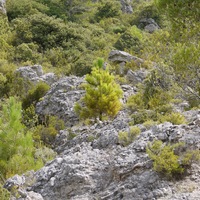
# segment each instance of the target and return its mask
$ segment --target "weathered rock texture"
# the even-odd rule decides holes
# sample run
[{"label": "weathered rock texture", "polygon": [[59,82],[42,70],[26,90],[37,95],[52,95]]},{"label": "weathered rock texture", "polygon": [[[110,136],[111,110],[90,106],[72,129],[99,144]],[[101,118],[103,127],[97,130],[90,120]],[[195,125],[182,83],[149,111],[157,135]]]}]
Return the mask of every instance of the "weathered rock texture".
[{"label": "weathered rock texture", "polygon": [[133,9],[131,5],[132,0],[120,0],[122,7],[122,12],[127,13],[133,13]]},{"label": "weathered rock texture", "polygon": [[132,55],[126,52],[117,50],[112,50],[109,55],[108,59],[112,62],[119,63],[117,64],[126,63],[131,61],[135,61],[135,62],[139,67],[144,61],[142,59]]},{"label": "weathered rock texture", "polygon": [[0,0],[0,12],[6,14],[6,7],[5,9],[6,0]]},{"label": "weathered rock texture", "polygon": [[[155,199],[159,200],[170,199],[177,200],[181,199],[194,200],[199,198],[200,176],[200,165],[193,164],[186,177],[178,181],[169,181],[152,170],[152,163],[149,159],[145,151],[148,142],[158,138],[164,142],[169,141],[184,141],[188,147],[200,148],[200,110],[185,113],[188,117],[189,125],[173,125],[170,123],[166,123],[154,126],[149,129],[141,126],[141,134],[137,137],[133,143],[126,147],[120,146],[118,140],[118,131],[129,131],[129,119],[127,114],[123,111],[111,122],[99,122],[95,124],[87,126],[79,125],[74,126],[70,129],[62,131],[57,139],[57,150],[59,154],[56,159],[48,163],[45,167],[34,173],[30,173],[26,178],[21,178],[26,181],[21,181],[20,188],[23,188],[24,193],[33,191],[35,195],[40,193],[44,200],[95,200],[99,199],[104,200],[117,200],[121,199],[128,200],[132,199],[139,200],[150,200]],[[73,133],[77,135],[73,138],[67,137]],[[6,184],[8,186],[13,179],[9,179]],[[27,183],[29,187],[25,186]]]},{"label": "weathered rock texture", "polygon": [[82,97],[85,92],[81,86],[81,85],[84,81],[84,79],[79,77],[72,76],[68,77],[65,77],[61,79],[52,85],[51,89],[48,92],[44,97],[43,100],[36,104],[36,112],[40,115],[44,116],[45,115],[55,115],[62,119],[66,122],[66,125],[71,126],[78,121],[78,118],[73,109],[76,102]]},{"label": "weathered rock texture", "polygon": [[150,18],[144,18],[139,21],[139,25],[138,28],[143,29],[148,32],[151,33],[152,33],[157,30],[160,29],[159,25],[156,23],[154,19]]},{"label": "weathered rock texture", "polygon": [[52,85],[56,80],[57,82],[57,78],[55,74],[53,73],[48,73],[44,74],[43,71],[42,66],[38,65],[33,65],[35,66],[29,66],[21,67],[16,70],[16,74],[17,72],[22,78],[30,80],[32,82],[36,83],[40,81],[45,82],[49,85]]}]

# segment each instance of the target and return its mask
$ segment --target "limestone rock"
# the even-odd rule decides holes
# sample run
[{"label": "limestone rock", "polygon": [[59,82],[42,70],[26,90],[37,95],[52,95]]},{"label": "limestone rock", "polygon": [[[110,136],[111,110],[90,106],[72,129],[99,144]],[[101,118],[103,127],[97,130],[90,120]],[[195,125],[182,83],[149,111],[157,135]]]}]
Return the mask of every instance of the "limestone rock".
[{"label": "limestone rock", "polygon": [[126,73],[126,78],[131,84],[135,85],[142,82],[147,76],[149,72],[148,71],[144,69],[139,69],[141,70],[131,71],[133,70],[128,70],[127,75]]},{"label": "limestone rock", "polygon": [[143,29],[148,32],[151,33],[152,33],[157,30],[160,29],[159,25],[156,23],[154,19],[150,18],[144,18],[140,20],[139,23],[138,28]]},{"label": "limestone rock", "polygon": [[40,81],[45,82],[49,85],[52,85],[57,79],[56,75],[53,73],[48,73],[44,74],[42,68],[42,66],[40,65],[36,65],[32,66],[29,66],[21,67],[16,70],[16,73],[23,78],[26,79],[30,80],[32,82],[36,83]]},{"label": "limestone rock", "polygon": [[[200,148],[200,143],[199,116],[193,116],[189,125],[174,125],[168,122],[154,126],[147,130],[143,129],[140,135],[138,135],[133,143],[125,147],[121,147],[117,141],[117,134],[120,130],[125,131],[129,131],[129,122],[126,113],[124,109],[112,122],[108,121],[100,121],[89,126],[83,125],[77,125],[62,132],[63,137],[58,138],[59,155],[52,161],[46,164],[43,168],[32,174],[33,183],[27,187],[25,185],[22,193],[27,194],[32,191],[38,194],[41,194],[44,200],[53,200],[57,199],[62,200],[68,199],[73,200],[81,199],[86,200],[100,199],[107,200],[111,199],[116,200],[122,199],[127,200],[132,199],[143,200],[158,199],[162,200],[167,199],[187,199],[191,200],[198,199],[200,179],[200,166],[194,163],[187,176],[181,180],[175,181],[171,181],[164,178],[152,170],[152,162],[148,157],[145,150],[148,143],[156,139],[160,139],[164,142],[175,141],[179,142],[183,140],[188,148],[193,147]],[[15,183],[26,184],[27,178],[22,176],[21,178],[17,177]],[[76,132],[76,136],[70,139],[67,134]]]},{"label": "limestone rock", "polygon": [[5,6],[6,4],[6,0],[0,0],[0,12],[4,13],[5,14],[6,14],[6,10]]},{"label": "limestone rock", "polygon": [[62,119],[66,122],[66,125],[71,126],[76,122],[78,121],[78,117],[75,113],[73,109],[76,102],[82,97],[85,92],[84,90],[79,87],[84,81],[84,79],[79,77],[71,76],[69,77],[65,77],[61,79],[52,85],[51,88],[44,97],[42,101],[38,102],[36,106],[36,112],[40,115],[42,116],[47,115],[55,115]]},{"label": "limestone rock", "polygon": [[127,13],[133,13],[133,9],[131,5],[132,0],[120,0],[122,7],[122,12]]},{"label": "limestone rock", "polygon": [[132,60],[136,62],[135,63],[139,66],[144,62],[142,59],[132,55],[126,52],[117,50],[112,50],[109,55],[108,59],[112,62],[119,63],[126,63],[132,61]]}]

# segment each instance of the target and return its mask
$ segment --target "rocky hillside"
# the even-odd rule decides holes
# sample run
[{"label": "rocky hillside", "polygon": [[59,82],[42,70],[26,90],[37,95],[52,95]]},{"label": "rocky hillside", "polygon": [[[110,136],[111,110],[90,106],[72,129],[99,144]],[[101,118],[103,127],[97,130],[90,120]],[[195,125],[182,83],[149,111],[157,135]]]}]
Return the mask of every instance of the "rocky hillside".
[{"label": "rocky hillside", "polygon": [[[121,200],[196,200],[200,199],[200,75],[199,66],[200,38],[199,31],[200,5],[199,0],[171,1],[159,0],[95,0],[91,1],[87,0],[0,0],[0,141],[0,200]],[[88,101],[83,98],[88,94]]]},{"label": "rocky hillside", "polygon": [[[147,155],[146,150],[148,143],[156,139],[166,143],[171,142],[185,142],[185,148],[192,148],[200,149],[200,110],[183,112],[189,124],[175,125],[168,122],[161,124],[148,127],[141,124],[137,125],[141,131],[130,145],[124,146],[119,137],[119,132],[130,132],[130,125],[131,119],[129,114],[129,110],[125,108],[119,112],[116,118],[111,121],[99,121],[90,125],[85,125],[78,122],[78,119],[72,108],[75,102],[79,100],[85,92],[78,87],[84,82],[83,78],[73,77],[64,77],[58,80],[46,78],[55,76],[52,74],[43,74],[41,66],[36,66],[32,67],[24,67],[18,69],[22,76],[33,81],[42,80],[51,85],[51,88],[42,101],[37,104],[37,109],[38,114],[43,115],[49,113],[57,115],[65,120],[68,128],[61,131],[57,136],[54,144],[54,148],[57,153],[56,158],[48,163],[41,169],[35,172],[31,171],[21,176],[17,175],[7,180],[4,187],[10,190],[17,188],[19,199],[51,200],[80,199],[85,200],[100,199],[104,200],[133,199],[141,200],[162,199],[176,200],[183,199],[194,200],[199,198],[200,174],[200,168],[198,164],[193,163],[185,176],[175,181],[169,179],[153,170],[152,161]],[[130,85],[120,85],[124,91],[123,103],[125,104],[129,96],[136,93],[137,89]],[[135,73],[135,78],[137,81],[141,73]],[[125,54],[125,52],[117,52],[120,53]]]}]

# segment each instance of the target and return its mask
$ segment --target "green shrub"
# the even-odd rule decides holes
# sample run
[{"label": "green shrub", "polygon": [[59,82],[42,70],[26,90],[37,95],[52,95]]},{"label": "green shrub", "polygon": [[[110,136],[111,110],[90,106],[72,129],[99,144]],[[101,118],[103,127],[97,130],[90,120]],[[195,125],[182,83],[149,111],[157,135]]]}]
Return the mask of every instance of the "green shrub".
[{"label": "green shrub", "polygon": [[116,17],[120,15],[120,5],[119,3],[115,1],[116,2],[111,1],[113,2],[107,2],[101,6],[98,7],[98,10],[96,14],[95,13],[95,18],[98,22],[102,19],[107,18]]},{"label": "green shrub", "polygon": [[137,54],[142,50],[143,46],[143,41],[142,43],[143,37],[142,32],[135,26],[132,27],[121,35],[117,42],[113,46],[119,50],[123,51],[128,50],[133,52]]},{"label": "green shrub", "polygon": [[64,129],[64,121],[60,119],[56,116],[45,116],[45,120],[41,124],[36,127],[34,131],[33,138],[35,140],[36,144],[37,145],[41,143],[41,141],[44,145],[52,147],[53,144],[55,140],[56,136],[59,132],[59,131]]},{"label": "green shrub", "polygon": [[153,142],[148,144],[146,151],[148,155],[153,161],[153,166],[154,170],[164,175],[169,178],[176,177],[177,177],[184,174],[184,173],[188,171],[186,170],[191,167],[192,163],[197,162],[200,160],[200,152],[199,150],[190,148],[190,149],[185,147],[184,143],[178,142],[180,143],[172,144],[165,144],[161,141],[160,140],[156,140]]},{"label": "green shrub", "polygon": [[154,121],[157,121],[157,113],[155,111],[151,110],[138,110],[140,111],[133,113],[131,116],[131,120],[132,118],[131,122],[133,125],[140,124],[141,124],[147,121],[147,120],[151,120],[150,119]]},{"label": "green shrub", "polygon": [[163,141],[156,140],[151,144],[148,145],[147,149],[147,153],[149,157],[153,160],[153,166],[154,170],[165,175],[170,178],[175,175],[180,174],[181,174],[184,172],[184,168],[179,164],[179,156],[174,154],[174,152],[175,146],[171,145],[165,145],[161,142]]},{"label": "green shrub", "polygon": [[3,200],[10,200],[10,195],[9,191],[4,188],[3,187],[0,183],[0,199]]},{"label": "green shrub", "polygon": [[157,122],[150,119],[146,121],[142,124],[148,129],[149,129],[153,126],[157,125]]},{"label": "green shrub", "polygon": [[98,118],[102,121],[104,117],[112,117],[116,116],[116,115],[121,108],[121,104],[120,99],[122,96],[123,91],[121,89],[119,85],[115,82],[114,77],[114,76],[110,74],[108,70],[104,70],[103,67],[103,63],[104,63],[103,59],[98,59],[95,64],[95,67],[93,67],[91,74],[88,74],[85,79],[88,82],[85,86],[86,93],[85,95],[81,100],[82,106],[80,103],[76,103],[74,108],[75,112],[79,115],[80,118]]},{"label": "green shrub", "polygon": [[159,121],[162,123],[166,121],[170,122],[175,125],[185,124],[187,123],[185,118],[182,114],[178,113],[175,113],[174,112],[164,115],[160,115],[159,117]]},{"label": "green shrub", "polygon": [[33,88],[29,90],[27,95],[22,99],[22,105],[23,109],[27,109],[29,107],[33,104],[35,106],[38,101],[44,96],[49,89],[50,88],[47,84],[43,82],[39,82],[38,84],[33,87]]},{"label": "green shrub", "polygon": [[34,105],[32,103],[31,106],[30,106],[24,110],[22,112],[22,123],[28,128],[32,128],[38,124],[39,123],[38,119],[38,115],[36,114]]},{"label": "green shrub", "polygon": [[146,108],[145,104],[143,100],[143,94],[140,92],[138,92],[138,93],[129,97],[127,103],[127,107],[133,112],[139,110],[144,109]]},{"label": "green shrub", "polygon": [[130,130],[129,132],[124,131],[120,131],[118,134],[118,139],[120,143],[124,146],[126,146],[132,143],[136,137],[140,134],[141,131],[139,127],[133,126],[132,127],[131,125]]}]

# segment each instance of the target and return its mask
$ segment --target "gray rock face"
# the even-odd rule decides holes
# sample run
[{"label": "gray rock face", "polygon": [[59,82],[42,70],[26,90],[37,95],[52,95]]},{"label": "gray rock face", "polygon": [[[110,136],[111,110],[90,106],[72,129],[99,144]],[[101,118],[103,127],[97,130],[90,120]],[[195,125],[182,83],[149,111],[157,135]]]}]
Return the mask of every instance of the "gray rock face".
[{"label": "gray rock face", "polygon": [[66,122],[66,125],[71,126],[76,122],[78,121],[78,118],[74,112],[73,108],[74,108],[75,103],[82,97],[85,92],[83,89],[79,88],[80,86],[84,81],[84,79],[79,77],[72,76],[70,77],[66,77],[61,79],[52,85],[51,89],[48,92],[44,97],[42,101],[38,102],[36,106],[36,112],[40,115],[55,115],[62,119]]},{"label": "gray rock face", "polygon": [[40,81],[45,82],[49,85],[52,85],[57,79],[56,75],[53,73],[48,73],[44,74],[42,68],[43,67],[39,65],[35,65],[33,66],[29,66],[21,67],[16,70],[16,74],[17,72],[22,78],[30,80],[32,82],[36,83]]},{"label": "gray rock face", "polygon": [[148,71],[144,69],[141,69],[136,71],[128,70],[128,71],[126,75],[126,79],[131,83],[134,85],[135,85],[142,82],[147,76],[148,75]]},{"label": "gray rock face", "polygon": [[136,62],[135,63],[139,66],[144,62],[143,60],[126,52],[117,50],[112,50],[109,55],[108,59],[112,62],[119,63],[119,64],[122,63],[126,63],[132,61],[132,60]]},{"label": "gray rock face", "polygon": [[0,12],[4,13],[5,15],[6,13],[6,7],[5,9],[6,0],[0,0]]},{"label": "gray rock face", "polygon": [[[27,176],[23,175],[22,176],[16,175],[13,177],[8,179],[3,187],[10,191],[16,190],[16,188],[18,188],[17,191],[18,195],[17,193],[18,199],[17,197],[13,197],[10,199],[15,200],[44,200],[41,194],[31,191],[27,191],[25,187],[24,188],[25,184],[27,188],[33,179],[31,181],[29,180],[28,180]],[[33,178],[33,171],[30,171],[29,174],[30,177]]]},{"label": "gray rock face", "polygon": [[[152,170],[152,162],[148,157],[145,151],[148,142],[155,139],[159,139],[165,142],[172,141],[183,141],[190,147],[200,148],[200,116],[192,117],[189,125],[173,125],[167,122],[163,124],[157,125],[147,130],[143,128],[141,133],[132,144],[126,147],[121,147],[118,143],[117,133],[120,131],[128,131],[129,127],[129,121],[125,112],[123,111],[111,122],[98,122],[89,126],[75,126],[68,130],[63,131],[57,139],[58,140],[57,147],[60,151],[58,157],[47,164],[40,170],[29,176],[29,180],[32,180],[32,184],[27,188],[28,192],[34,191],[37,194],[41,194],[44,200],[63,200],[68,199],[73,200],[78,199],[89,200],[99,199],[106,200],[117,200],[122,199],[126,200],[135,199],[139,200],[166,199],[184,199],[193,200],[198,199],[200,180],[200,166],[193,163],[188,175],[183,179],[176,182],[165,179]],[[27,183],[28,177],[17,178],[21,184]],[[70,131],[76,133],[76,137],[70,139],[66,137]],[[66,135],[62,135],[65,131]]]},{"label": "gray rock face", "polygon": [[132,0],[120,0],[122,7],[122,12],[127,13],[133,13],[133,9],[131,5]]},{"label": "gray rock face", "polygon": [[138,28],[143,29],[148,32],[151,33],[152,33],[157,30],[160,29],[159,25],[156,23],[154,19],[150,18],[144,18],[139,21],[139,25]]}]

